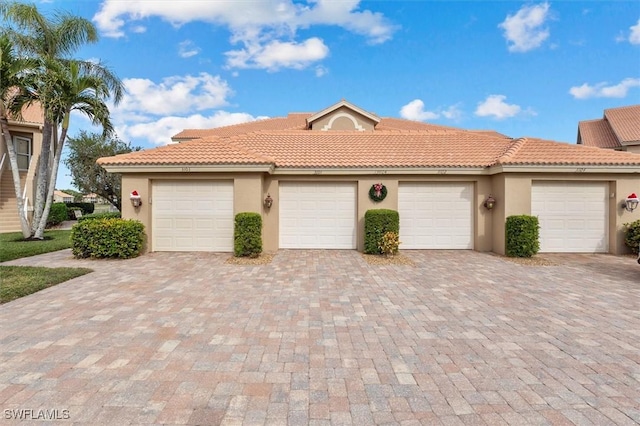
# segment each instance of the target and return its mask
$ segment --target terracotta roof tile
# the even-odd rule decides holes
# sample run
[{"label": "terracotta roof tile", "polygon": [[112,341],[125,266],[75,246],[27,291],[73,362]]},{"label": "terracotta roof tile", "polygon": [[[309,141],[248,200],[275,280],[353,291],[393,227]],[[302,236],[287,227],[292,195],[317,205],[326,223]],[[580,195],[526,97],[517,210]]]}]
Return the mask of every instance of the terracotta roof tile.
[{"label": "terracotta roof tile", "polygon": [[604,110],[604,116],[605,116],[618,139],[621,145],[625,145],[631,143],[640,143],[640,104],[629,106]]},{"label": "terracotta roof tile", "polygon": [[632,153],[610,150],[605,150],[598,148],[532,138],[521,138],[513,141],[510,154],[500,157],[498,164],[525,165],[595,165],[606,166],[621,165],[640,166],[640,156]]},{"label": "terracotta roof tile", "polygon": [[496,164],[577,165],[640,165],[640,155],[530,138],[512,139],[493,131],[472,131],[393,118],[383,118],[375,131],[336,131],[328,132],[304,130],[305,120],[310,114],[300,113],[282,117],[206,130],[186,130],[178,135],[210,135],[205,138],[188,141],[159,148],[100,159],[99,163],[105,165],[199,165],[267,164],[282,168],[387,168],[488,167]]},{"label": "terracotta roof tile", "polygon": [[260,154],[274,158],[276,167],[310,168],[315,167],[457,167],[482,167],[487,165],[503,151],[510,141],[502,138],[487,138],[463,132],[432,132],[428,133],[412,132],[386,132],[382,131],[362,132],[339,132],[290,131],[286,132],[258,132],[231,139],[230,143]]},{"label": "terracotta roof tile", "polygon": [[579,132],[579,139],[582,145],[601,148],[619,148],[621,145],[618,140],[607,120],[603,119],[596,120],[580,121],[578,126]]},{"label": "terracotta roof tile", "polygon": [[312,115],[309,113],[293,113],[285,117],[278,117],[259,120],[232,125],[209,129],[185,129],[171,138],[174,140],[189,140],[211,136],[230,137],[251,132],[265,130],[273,130],[304,129],[306,126],[306,118]]},{"label": "terracotta roof tile", "polygon": [[32,124],[40,124],[40,125],[44,123],[44,115],[40,102],[35,102],[30,105],[22,109],[22,116],[20,120],[15,117],[9,117],[9,120],[13,123],[18,123],[22,122]]},{"label": "terracotta roof tile", "polygon": [[272,164],[273,160],[251,152],[239,146],[233,146],[218,138],[207,138],[175,144],[171,144],[167,146],[97,159],[98,164],[105,165],[195,165],[210,164],[214,165],[233,164]]}]

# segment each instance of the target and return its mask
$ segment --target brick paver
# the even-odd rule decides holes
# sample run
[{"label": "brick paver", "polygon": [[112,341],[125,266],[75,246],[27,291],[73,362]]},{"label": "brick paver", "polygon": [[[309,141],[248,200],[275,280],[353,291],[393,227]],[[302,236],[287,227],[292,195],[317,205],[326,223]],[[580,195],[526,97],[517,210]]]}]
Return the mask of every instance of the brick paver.
[{"label": "brick paver", "polygon": [[0,306],[0,423],[13,423],[16,415],[55,414],[77,424],[188,424],[259,425],[304,424],[322,425],[377,424],[509,425],[530,424],[640,424],[640,269],[634,258],[603,255],[548,255],[558,266],[523,266],[493,255],[466,251],[404,251],[416,266],[377,266],[367,264],[356,251],[281,251],[270,265],[246,266],[224,264],[229,255],[202,253],[155,253],[125,261],[73,260],[68,250],[6,263],[51,266],[89,266],[96,272]]}]

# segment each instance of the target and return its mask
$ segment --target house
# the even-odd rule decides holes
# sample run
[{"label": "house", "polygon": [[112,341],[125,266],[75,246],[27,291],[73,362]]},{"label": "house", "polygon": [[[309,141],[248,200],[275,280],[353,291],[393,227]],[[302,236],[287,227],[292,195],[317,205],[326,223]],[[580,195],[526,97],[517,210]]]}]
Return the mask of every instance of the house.
[{"label": "house", "polygon": [[[9,118],[9,129],[17,155],[18,166],[21,179],[21,190],[25,203],[25,207],[28,212],[33,211],[34,185],[37,166],[41,151],[42,143],[42,136],[43,116],[41,107],[37,104],[33,104],[22,112],[22,119],[18,120],[14,118]],[[21,230],[20,220],[18,214],[16,197],[9,158],[7,152],[3,133],[0,145],[0,233],[17,231]]]},{"label": "house", "polygon": [[578,127],[577,143],[586,146],[640,153],[640,104],[616,108],[606,109],[602,119],[580,121]]},{"label": "house", "polygon": [[86,203],[101,204],[109,204],[108,200],[94,193],[90,193],[90,194],[83,195],[82,200],[82,202]]},{"label": "house", "polygon": [[[382,118],[344,100],[316,113],[293,113],[285,116],[207,130],[185,130],[173,137],[177,144],[98,159],[98,163],[110,172],[122,173],[123,217],[140,220],[146,227],[149,251],[233,251],[234,215],[240,212],[259,212],[263,218],[263,244],[265,250],[309,248],[328,249],[363,249],[364,213],[370,209],[385,208],[399,211],[401,249],[461,249],[505,253],[505,220],[510,215],[529,214],[540,217],[541,252],[625,253],[623,224],[640,218],[640,209],[630,213],[621,207],[626,195],[640,191],[640,155],[532,138],[510,138],[492,131],[471,131],[393,118]],[[375,202],[369,194],[375,184],[383,184],[387,198]],[[136,207],[126,199],[134,191]],[[496,203],[485,203],[491,197]]]},{"label": "house", "polygon": [[54,197],[53,201],[57,203],[63,202],[64,203],[73,203],[74,201],[74,196],[59,190],[55,190],[54,193]]}]

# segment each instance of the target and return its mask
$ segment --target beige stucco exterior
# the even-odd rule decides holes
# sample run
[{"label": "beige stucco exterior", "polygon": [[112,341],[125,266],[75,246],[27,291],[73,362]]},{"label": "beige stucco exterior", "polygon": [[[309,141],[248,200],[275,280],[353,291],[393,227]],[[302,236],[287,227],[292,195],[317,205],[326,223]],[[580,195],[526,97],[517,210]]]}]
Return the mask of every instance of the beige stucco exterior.
[{"label": "beige stucco exterior", "polygon": [[[263,216],[263,249],[271,252],[279,249],[280,183],[285,182],[338,182],[355,184],[357,190],[356,201],[356,248],[362,252],[364,245],[364,217],[367,210],[383,208],[398,210],[398,189],[403,182],[432,182],[436,183],[451,182],[470,183],[473,189],[472,208],[472,237],[474,250],[484,252],[491,251],[505,255],[505,219],[512,215],[530,215],[532,211],[532,185],[539,181],[605,182],[609,192],[609,210],[608,249],[613,254],[627,253],[629,249],[624,245],[624,224],[640,219],[640,209],[630,213],[621,208],[622,200],[632,192],[640,193],[640,170],[622,167],[603,167],[537,166],[533,168],[524,166],[494,166],[490,168],[400,169],[282,169],[267,167],[251,172],[248,166],[225,166],[215,173],[215,166],[180,167],[175,165],[159,166],[153,165],[145,172],[135,167],[109,170],[123,173],[123,217],[140,220],[147,230],[148,241],[152,241],[152,222],[153,182],[158,180],[233,181],[234,214],[253,211]],[[307,128],[313,132],[338,131],[373,131],[379,118],[343,100],[307,119]],[[377,204],[368,197],[371,185],[381,182],[387,187],[387,197]],[[127,194],[136,189],[142,197],[142,205],[136,209],[126,200]],[[492,211],[484,207],[484,201],[491,195],[498,201]],[[266,208],[263,203],[268,194],[273,200],[272,208]]]},{"label": "beige stucco exterior", "polygon": [[[42,129],[40,125],[35,123],[21,123],[11,121],[9,127],[12,138],[17,136],[27,138],[31,140],[31,158],[28,171],[20,171],[21,185],[23,192],[26,196],[26,206],[28,214],[31,215],[33,210],[34,189],[34,182],[37,170],[38,160],[41,154],[42,146]],[[17,211],[17,205],[13,183],[12,173],[4,138],[2,134],[2,141],[0,144],[0,160],[4,157],[4,161],[0,166],[0,232],[7,232],[20,231],[21,227]]]},{"label": "beige stucco exterior", "polygon": [[[505,253],[505,222],[507,217],[512,215],[531,214],[531,183],[538,181],[588,181],[608,183],[610,206],[609,251],[613,254],[623,254],[629,251],[624,242],[624,224],[640,219],[640,208],[631,214],[620,207],[626,195],[640,190],[640,176],[608,174],[523,173],[501,173],[493,175],[471,175],[449,176],[409,174],[405,175],[335,175],[319,177],[315,175],[271,175],[267,173],[183,173],[156,173],[152,174],[123,174],[123,195],[135,190],[142,196],[142,205],[135,209],[127,200],[125,195],[122,208],[123,217],[141,220],[147,231],[148,242],[152,241],[152,224],[153,182],[157,180],[189,180],[234,181],[234,214],[242,212],[257,212],[263,216],[263,246],[265,251],[276,251],[279,247],[279,184],[284,181],[299,182],[354,182],[357,187],[357,218],[357,249],[362,251],[364,246],[364,215],[368,209],[384,208],[398,210],[398,186],[403,182],[463,182],[472,183],[474,188],[473,217],[473,232],[474,250],[484,252],[492,251],[501,254]],[[375,203],[368,196],[370,186],[380,181],[387,187],[388,195],[382,202]],[[497,200],[495,208],[489,212],[482,204],[490,194]],[[262,205],[268,193],[274,201],[270,210]],[[153,251],[153,246],[146,249]]]}]

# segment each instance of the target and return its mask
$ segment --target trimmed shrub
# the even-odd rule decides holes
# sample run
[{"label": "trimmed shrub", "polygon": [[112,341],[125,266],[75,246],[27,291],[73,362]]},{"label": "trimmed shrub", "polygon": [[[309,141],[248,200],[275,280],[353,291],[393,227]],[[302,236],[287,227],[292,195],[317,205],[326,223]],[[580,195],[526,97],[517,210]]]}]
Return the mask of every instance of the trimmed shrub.
[{"label": "trimmed shrub", "polygon": [[506,254],[510,257],[531,257],[539,252],[539,222],[537,217],[526,215],[507,216],[506,223]]},{"label": "trimmed shrub", "polygon": [[251,212],[238,213],[235,217],[234,232],[234,255],[237,257],[258,257],[262,250],[262,218],[260,214]]},{"label": "trimmed shrub", "polygon": [[85,203],[79,202],[81,203],[65,203],[67,207],[71,210],[75,210],[78,209],[82,210],[82,214],[85,215],[91,214],[94,212],[95,206],[93,203]]},{"label": "trimmed shrub", "polygon": [[67,207],[65,203],[52,203],[50,209],[49,214],[47,220],[47,226],[55,226],[68,219],[67,211]]},{"label": "trimmed shrub", "polygon": [[382,237],[379,246],[380,251],[383,255],[390,256],[397,254],[399,249],[400,242],[398,233],[390,231],[385,233]]},{"label": "trimmed shrub", "polygon": [[636,221],[629,223],[624,224],[625,230],[625,244],[631,249],[634,254],[638,254],[640,245],[640,220],[636,220]]},{"label": "trimmed shrub", "polygon": [[96,213],[85,215],[81,216],[83,217],[78,218],[78,222],[81,222],[86,220],[105,219],[121,218],[121,213],[119,212],[103,212],[101,213]]},{"label": "trimmed shrub", "polygon": [[80,222],[73,227],[71,235],[73,255],[78,258],[117,258],[124,259],[136,257],[142,252],[145,237],[143,224],[137,220],[111,219],[101,219],[87,220]]},{"label": "trimmed shrub", "polygon": [[383,235],[388,232],[394,232],[399,235],[399,214],[397,211],[388,209],[372,209],[366,211],[364,218],[364,230],[365,234],[364,239],[364,252],[367,254],[381,254],[380,245]]}]

